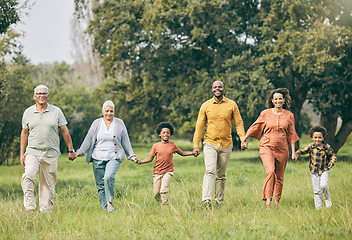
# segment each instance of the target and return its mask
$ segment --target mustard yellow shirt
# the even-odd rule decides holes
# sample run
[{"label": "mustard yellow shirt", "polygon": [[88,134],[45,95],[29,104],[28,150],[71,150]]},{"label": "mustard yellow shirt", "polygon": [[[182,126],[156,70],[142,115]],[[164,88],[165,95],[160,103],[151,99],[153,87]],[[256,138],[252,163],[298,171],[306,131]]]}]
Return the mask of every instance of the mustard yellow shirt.
[{"label": "mustard yellow shirt", "polygon": [[223,97],[222,101],[218,103],[216,102],[214,97],[203,103],[200,109],[196,125],[196,129],[194,134],[193,143],[193,148],[199,148],[199,144],[201,140],[204,128],[205,122],[207,122],[206,127],[206,132],[204,136],[204,142],[211,144],[214,146],[224,148],[228,147],[232,145],[232,134],[231,136],[232,118],[235,124],[237,133],[242,141],[245,134],[243,122],[237,105],[233,100]]}]

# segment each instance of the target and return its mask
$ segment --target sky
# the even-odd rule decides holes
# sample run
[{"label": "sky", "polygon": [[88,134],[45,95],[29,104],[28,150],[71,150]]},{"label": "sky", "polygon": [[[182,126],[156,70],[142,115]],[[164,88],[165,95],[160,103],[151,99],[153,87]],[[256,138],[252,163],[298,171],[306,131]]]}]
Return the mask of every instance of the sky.
[{"label": "sky", "polygon": [[[32,7],[23,11],[29,14],[27,16],[23,15],[21,19],[22,23],[17,24],[15,28],[17,30],[23,31],[24,36],[19,40],[23,45],[23,54],[30,60],[32,64],[47,63],[60,62],[64,61],[70,64],[73,63],[72,53],[71,32],[71,21],[73,17],[74,7],[74,0],[30,0]],[[21,0],[19,2],[23,4],[24,0]]]}]

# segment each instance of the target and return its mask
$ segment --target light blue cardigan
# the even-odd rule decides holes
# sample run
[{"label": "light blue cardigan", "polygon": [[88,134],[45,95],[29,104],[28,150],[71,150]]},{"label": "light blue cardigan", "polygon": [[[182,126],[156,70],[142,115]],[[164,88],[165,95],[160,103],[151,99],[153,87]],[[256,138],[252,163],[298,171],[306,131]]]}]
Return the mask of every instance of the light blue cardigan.
[{"label": "light blue cardigan", "polygon": [[[127,130],[123,121],[118,118],[114,118],[113,121],[115,124],[115,130],[114,134],[113,139],[115,146],[115,152],[117,153],[118,159],[121,163],[124,161],[125,155],[130,159],[136,156],[133,151],[128,134]],[[101,125],[103,118],[99,118],[94,121],[91,126],[80,148],[76,151],[80,153],[80,156],[84,156],[84,153],[87,152],[86,160],[87,164],[93,161],[92,156],[93,150],[95,146],[97,134]]]}]

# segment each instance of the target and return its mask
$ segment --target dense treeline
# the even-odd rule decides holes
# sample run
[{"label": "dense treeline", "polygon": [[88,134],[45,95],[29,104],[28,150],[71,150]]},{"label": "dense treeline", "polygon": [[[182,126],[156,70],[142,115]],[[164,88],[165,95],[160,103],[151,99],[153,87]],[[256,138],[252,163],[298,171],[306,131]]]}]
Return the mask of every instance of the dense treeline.
[{"label": "dense treeline", "polygon": [[[255,0],[251,1],[237,0],[208,0],[204,1],[184,0],[129,1],[117,0],[92,1],[76,0],[76,16],[81,19],[89,16],[88,32],[93,40],[94,54],[99,54],[105,73],[105,81],[93,89],[65,63],[33,66],[21,54],[14,41],[16,35],[9,30],[1,35],[1,89],[0,138],[0,164],[18,153],[19,135],[21,127],[21,119],[24,109],[34,103],[31,97],[34,85],[41,83],[48,85],[50,90],[50,102],[62,108],[67,117],[75,148],[79,145],[93,119],[100,115],[100,104],[107,99],[112,99],[116,105],[116,115],[124,120],[133,141],[149,141],[158,122],[167,120],[175,124],[177,134],[191,139],[200,104],[211,96],[210,88],[212,82],[219,79],[225,83],[226,95],[238,103],[247,129],[265,107],[265,99],[271,88],[286,87],[290,90],[293,102],[292,109],[296,119],[296,126],[299,134],[307,131],[309,122],[301,110],[304,102],[308,99],[321,115],[321,121],[330,133],[327,141],[338,151],[352,130],[351,98],[352,42],[352,7],[348,0],[314,0],[310,1],[294,0]],[[10,52],[12,46],[14,58],[11,62],[4,60],[4,54]],[[337,118],[342,119],[342,126],[337,130]]]},{"label": "dense treeline", "polygon": [[[181,133],[192,133],[198,109],[202,101],[210,96],[210,83],[219,78],[226,83],[227,94],[239,103],[247,128],[264,107],[264,99],[270,88],[286,87],[290,90],[293,102],[292,109],[296,119],[296,126],[299,134],[306,130],[301,120],[305,118],[301,112],[303,104],[308,98],[321,114],[321,121],[326,127],[330,134],[327,140],[338,151],[352,130],[352,118],[349,110],[351,102],[351,41],[352,7],[348,0],[315,0],[311,1],[293,0],[255,0],[251,1],[235,0],[228,1],[218,0],[195,1],[191,0],[175,1],[171,0],[141,1],[106,0],[96,4],[93,10],[95,18],[90,22],[89,31],[94,39],[94,47],[101,57],[108,81],[102,90],[120,104],[119,113],[132,123],[137,122],[142,123],[129,128],[142,138],[148,135],[159,120],[169,120],[175,123]],[[76,0],[78,12],[89,7],[90,1]],[[337,120],[339,116],[342,120],[342,127],[337,130]],[[120,73],[126,75],[126,81],[117,80]]]}]

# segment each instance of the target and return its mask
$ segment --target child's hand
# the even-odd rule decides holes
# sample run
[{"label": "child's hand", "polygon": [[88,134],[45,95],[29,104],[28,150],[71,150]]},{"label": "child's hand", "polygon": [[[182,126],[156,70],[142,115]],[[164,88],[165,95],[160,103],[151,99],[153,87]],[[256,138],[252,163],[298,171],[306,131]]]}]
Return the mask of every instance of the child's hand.
[{"label": "child's hand", "polygon": [[333,163],[331,162],[329,162],[328,166],[328,170],[329,169],[333,167]]},{"label": "child's hand", "polygon": [[132,157],[131,160],[136,163],[139,163],[140,161],[140,159],[136,157]]}]

